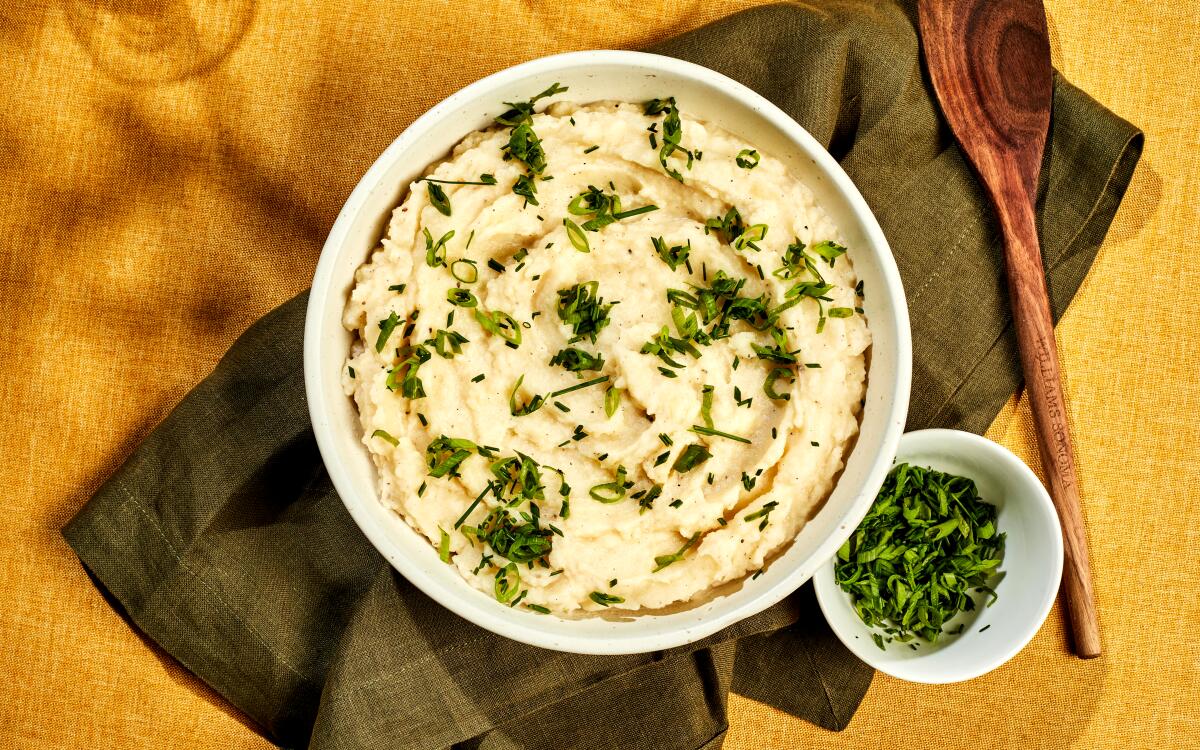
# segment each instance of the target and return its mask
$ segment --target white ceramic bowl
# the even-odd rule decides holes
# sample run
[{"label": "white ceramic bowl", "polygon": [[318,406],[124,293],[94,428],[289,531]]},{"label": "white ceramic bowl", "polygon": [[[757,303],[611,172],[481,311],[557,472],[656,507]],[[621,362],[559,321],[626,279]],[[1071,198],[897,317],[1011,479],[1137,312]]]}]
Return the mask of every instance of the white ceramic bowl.
[{"label": "white ceramic bowl", "polygon": [[813,577],[819,604],[837,637],[861,659],[880,671],[905,680],[924,683],[949,683],[972,679],[1001,666],[1019,652],[1039,630],[1053,605],[1059,586],[1063,567],[1063,544],[1058,517],[1049,495],[1036,475],[1019,458],[998,444],[972,433],[941,429],[927,429],[903,435],[896,460],[974,479],[982,500],[998,506],[997,529],[1007,534],[1005,552],[1000,569],[1004,574],[996,587],[998,598],[992,606],[980,606],[947,622],[946,629],[965,623],[962,634],[946,637],[933,646],[922,642],[916,650],[896,641],[880,650],[871,637],[872,632],[852,609],[850,597],[835,583],[833,558],[820,567]]},{"label": "white ceramic bowl", "polygon": [[[611,654],[643,652],[676,646],[698,639],[773,605],[804,582],[839,546],[865,514],[890,465],[905,420],[911,377],[911,340],[905,297],[893,257],[873,214],[845,173],[815,139],[775,106],[743,85],[705,68],[668,57],[624,51],[590,51],[551,56],[506,69],[460,90],[419,118],[391,144],[365,174],[342,209],[325,244],[313,282],[306,321],[304,363],[307,396],[316,438],[329,474],[346,507],[371,542],[398,571],[437,602],[482,627],[523,642],[564,651]],[[505,101],[525,100],[556,81],[570,88],[560,99],[587,102],[599,100],[640,101],[674,95],[685,113],[732,131],[786,163],[810,188],[845,236],[866,291],[864,305],[874,338],[861,432],[833,495],[787,550],[775,559],[759,578],[724,587],[714,596],[686,608],[627,617],[566,619],[505,607],[468,585],[453,568],[441,563],[431,545],[377,500],[376,471],[361,441],[361,430],[354,404],[343,392],[339,380],[352,337],[340,323],[355,271],[381,239],[388,218],[409,184],[430,164],[445,157],[462,136],[489,125]]]}]

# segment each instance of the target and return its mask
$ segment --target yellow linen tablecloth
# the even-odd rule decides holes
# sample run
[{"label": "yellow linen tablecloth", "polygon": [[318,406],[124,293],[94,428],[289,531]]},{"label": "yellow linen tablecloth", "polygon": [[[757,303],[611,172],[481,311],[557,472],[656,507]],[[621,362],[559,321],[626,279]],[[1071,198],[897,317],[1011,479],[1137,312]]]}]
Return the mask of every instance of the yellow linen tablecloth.
[{"label": "yellow linen tablecloth", "polygon": [[[461,85],[514,62],[571,48],[640,47],[752,4],[732,0],[585,2],[348,2],[326,7],[275,0],[177,0],[173,3],[29,0],[0,10],[0,317],[4,346],[0,369],[0,473],[7,491],[0,543],[0,748],[264,748],[270,745],[218,697],[136,633],[100,596],[57,530],[253,320],[307,285],[325,231],[362,170],[412,118]],[[1190,3],[1117,0],[1054,0],[1048,3],[1055,63],[1074,83],[1147,132],[1145,154],[1096,264],[1059,329],[1101,613],[1105,656],[1087,663],[1069,656],[1062,612],[1056,609],[1031,646],[993,674],[956,686],[917,686],[879,675],[847,731],[830,733],[734,695],[726,748],[979,747],[1185,748],[1200,736],[1200,402],[1198,218],[1200,195],[1200,30]],[[1014,398],[988,433],[1037,466],[1027,407]],[[274,254],[255,240],[270,235],[287,239],[295,252]]]}]

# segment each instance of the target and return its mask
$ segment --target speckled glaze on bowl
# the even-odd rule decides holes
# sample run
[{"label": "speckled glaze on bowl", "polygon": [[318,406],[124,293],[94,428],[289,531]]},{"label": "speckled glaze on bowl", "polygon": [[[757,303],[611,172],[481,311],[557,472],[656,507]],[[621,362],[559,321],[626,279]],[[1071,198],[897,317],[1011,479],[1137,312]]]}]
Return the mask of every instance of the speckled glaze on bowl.
[{"label": "speckled glaze on bowl", "polygon": [[[358,183],[337,218],[319,259],[307,310],[304,359],[306,391],[316,439],[333,484],[362,532],[396,569],[430,597],[457,614],[500,635],[545,648],[582,653],[619,654],[658,650],[692,642],[771,606],[801,585],[832,555],[864,515],[889,469],[905,421],[911,377],[911,337],[904,293],[891,251],[869,207],[842,169],[811,135],[770,102],[733,80],[701,66],[666,57],[626,51],[587,51],[550,56],[503,70],[453,94],[419,118],[388,147]],[[641,101],[673,95],[687,114],[729,130],[781,160],[812,189],[818,202],[838,225],[854,255],[854,264],[867,289],[864,304],[873,336],[861,432],[832,496],[787,549],[775,558],[760,577],[721,587],[711,597],[669,610],[622,617],[559,618],[506,607],[466,583],[453,568],[440,562],[432,546],[378,500],[376,471],[361,440],[361,429],[353,401],[343,393],[339,377],[353,337],[340,323],[355,271],[381,239],[391,210],[400,202],[407,185],[471,131],[487,127],[506,101],[524,100],[558,81],[570,90],[556,99],[586,102],[601,100]]]}]

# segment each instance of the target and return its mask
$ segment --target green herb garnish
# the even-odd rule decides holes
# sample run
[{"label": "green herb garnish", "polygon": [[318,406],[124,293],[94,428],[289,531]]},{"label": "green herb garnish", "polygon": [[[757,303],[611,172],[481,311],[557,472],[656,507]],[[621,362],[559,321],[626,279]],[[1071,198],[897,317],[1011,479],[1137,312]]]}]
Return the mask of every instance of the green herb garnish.
[{"label": "green herb garnish", "polygon": [[677,269],[679,265],[684,265],[690,274],[692,271],[689,256],[691,249],[691,244],[689,239],[686,245],[667,246],[663,237],[653,237],[652,244],[656,253],[673,271]]},{"label": "green herb garnish", "polygon": [[711,454],[706,447],[697,443],[688,445],[678,456],[672,466],[672,470],[678,473],[686,473],[711,458]]},{"label": "green herb garnish", "polygon": [[621,390],[611,386],[605,391],[604,407],[606,416],[610,418],[614,416],[620,405],[621,399]]},{"label": "green herb garnish", "polygon": [[379,438],[384,440],[394,446],[398,446],[399,442],[397,438],[396,438],[386,431],[381,429],[378,429],[373,432],[372,437]]},{"label": "green herb garnish", "polygon": [[452,287],[447,290],[447,300],[452,304],[459,307],[468,308],[473,308],[478,306],[478,299],[469,290],[456,287]]},{"label": "green herb garnish", "polygon": [[[644,114],[648,116],[663,114],[664,118],[662,122],[662,144],[658,154],[659,160],[665,172],[677,181],[682,182],[683,178],[680,172],[668,164],[668,160],[677,150],[687,156],[687,168],[691,169],[694,157],[693,152],[681,146],[682,124],[680,115],[674,97],[663,99],[653,99],[644,104]],[[650,143],[653,149],[655,141],[652,134]]]},{"label": "green herb garnish", "polygon": [[516,564],[510,562],[496,573],[494,585],[494,595],[499,602],[506,603],[515,597],[520,586],[520,575]]},{"label": "green herb garnish", "polygon": [[386,381],[386,387],[393,391],[399,388],[404,396],[410,399],[424,398],[426,394],[418,374],[419,367],[430,359],[431,355],[424,346],[419,345],[412,348],[411,353],[391,370]]},{"label": "green herb garnish", "polygon": [[477,181],[446,180],[428,177],[417,180],[429,183],[461,185],[497,185],[497,180],[493,174],[484,173],[480,175],[480,179]]},{"label": "green herb garnish", "polygon": [[444,563],[449,563],[451,558],[450,545],[450,539],[449,535],[446,531],[439,528],[440,538],[438,549],[439,549],[439,559]]},{"label": "green herb garnish", "polygon": [[598,281],[590,281],[559,290],[557,310],[560,320],[571,327],[573,336],[568,343],[573,343],[587,337],[594,344],[597,334],[610,323],[609,312],[616,303],[605,304],[603,299],[598,294]]},{"label": "green herb garnish", "polygon": [[700,536],[699,531],[690,537],[678,551],[667,555],[657,556],[654,558],[656,565],[652,572],[656,573],[668,566],[682,559],[684,555],[698,540]]},{"label": "green herb garnish", "polygon": [[[450,273],[456,280],[462,283],[471,284],[476,282],[478,278],[478,270],[477,263],[469,259],[461,258],[454,261],[450,264]],[[460,264],[463,267],[459,269]]]},{"label": "green herb garnish", "polygon": [[622,210],[621,198],[615,192],[607,193],[593,185],[589,185],[587,191],[575,196],[566,208],[570,214],[580,216],[590,216],[591,218],[583,223],[581,228],[586,231],[595,232],[612,223],[656,210],[657,206],[650,204],[628,210]]},{"label": "green herb garnish", "polygon": [[570,219],[564,218],[563,223],[572,246],[579,252],[590,253],[590,246],[584,231],[580,226]]},{"label": "green herb garnish", "polygon": [[778,501],[770,501],[763,505],[761,509],[755,512],[748,514],[743,518],[746,522],[762,519],[757,529],[762,530],[769,524],[769,515],[778,505]]},{"label": "green herb garnish", "polygon": [[550,360],[550,364],[560,366],[571,372],[593,371],[602,369],[604,363],[603,354],[592,354],[584,350],[574,347],[567,347],[556,353]]},{"label": "green herb garnish", "polygon": [[440,185],[433,182],[427,182],[427,190],[430,201],[434,208],[444,215],[448,217],[452,215],[452,209],[448,198],[444,190]]},{"label": "green herb garnish", "polygon": [[756,150],[748,149],[744,149],[739,152],[735,158],[736,165],[747,170],[751,170],[759,164],[761,158],[759,154]]},{"label": "green herb garnish", "polygon": [[1003,558],[1005,534],[996,530],[997,507],[982,501],[972,479],[901,463],[892,469],[863,522],[837,553],[835,580],[851,597],[853,607],[867,626],[882,628],[890,640],[906,642],[917,636],[934,643],[944,631],[943,625],[960,612],[975,610],[976,603],[970,592],[986,592],[994,602],[997,595],[990,584]]},{"label": "green herb garnish", "polygon": [[585,381],[569,387],[552,392],[549,397],[553,398],[578,390],[609,381],[609,376],[601,376],[596,378]]},{"label": "green herb garnish", "polygon": [[712,429],[714,425],[711,413],[713,404],[715,387],[711,385],[705,384],[702,388],[701,415],[706,427]]},{"label": "green herb garnish", "polygon": [[435,242],[427,226],[423,231],[426,247],[426,262],[428,266],[433,267],[441,266],[446,264],[446,245],[453,237],[456,231],[450,230],[443,235]]},{"label": "green herb garnish", "polygon": [[515,417],[529,415],[539,410],[545,401],[545,397],[540,395],[535,395],[522,405],[518,405],[516,401],[517,394],[523,381],[524,375],[520,375],[515,383],[508,399],[511,415]]},{"label": "green herb garnish", "polygon": [[428,476],[436,478],[459,476],[458,467],[478,448],[473,442],[460,438],[453,438],[442,435],[430,442],[426,450],[426,461],[429,468]]},{"label": "green herb garnish", "polygon": [[695,433],[701,435],[721,437],[743,443],[750,444],[752,441],[746,438],[700,425],[693,425],[689,430]]},{"label": "green herb garnish", "polygon": [[546,167],[545,153],[540,140],[532,128],[532,119],[536,101],[568,90],[556,83],[527,101],[518,103],[506,102],[509,109],[495,118],[496,123],[511,128],[509,142],[502,147],[505,159],[515,159],[526,166],[528,173],[519,177],[513,187],[513,192],[525,198],[528,203],[538,205],[536,197],[536,187],[532,179],[542,175]]},{"label": "green herb garnish", "polygon": [[509,314],[502,311],[487,312],[477,307],[474,313],[475,319],[483,329],[489,333],[502,337],[511,348],[517,348],[522,341],[520,326]]},{"label": "green herb garnish", "polygon": [[823,241],[812,246],[812,251],[827,261],[832,266],[837,258],[846,253],[846,248],[840,244],[830,241]]},{"label": "green herb garnish", "polygon": [[515,563],[528,563],[544,557],[552,550],[553,532],[549,529],[540,526],[540,518],[532,512],[523,515],[528,519],[523,522],[506,508],[496,508],[490,512],[486,519],[477,528],[477,537],[486,542],[495,552]]},{"label": "green herb garnish", "polygon": [[400,323],[400,319],[393,310],[386,319],[378,322],[378,326],[380,330],[375,346],[377,352],[381,352],[391,334]]},{"label": "green herb garnish", "polygon": [[787,379],[790,382],[794,381],[795,375],[792,370],[785,368],[778,367],[771,369],[765,379],[763,389],[765,394],[771,399],[785,401],[790,400],[790,393],[780,393],[775,390],[775,384],[781,378]]},{"label": "green herb garnish", "polygon": [[625,497],[628,486],[626,479],[626,469],[622,466],[618,466],[614,481],[596,485],[589,490],[589,495],[594,499],[605,504],[611,504],[619,501]]},{"label": "green herb garnish", "polygon": [[705,229],[706,233],[711,231],[717,233],[725,243],[739,251],[747,249],[757,251],[762,250],[756,243],[765,239],[768,229],[766,224],[746,225],[736,207],[731,206],[724,216],[711,218],[705,222]]},{"label": "green herb garnish", "polygon": [[594,591],[588,596],[592,601],[602,606],[607,607],[612,604],[623,603],[624,601],[623,597],[595,591]]}]

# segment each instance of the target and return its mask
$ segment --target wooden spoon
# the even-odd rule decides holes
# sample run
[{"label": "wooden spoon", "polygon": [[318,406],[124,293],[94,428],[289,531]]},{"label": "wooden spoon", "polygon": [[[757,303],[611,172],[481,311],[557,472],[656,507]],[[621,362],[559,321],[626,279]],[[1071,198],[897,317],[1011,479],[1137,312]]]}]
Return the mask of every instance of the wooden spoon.
[{"label": "wooden spoon", "polygon": [[1049,126],[1052,91],[1051,67],[1046,19],[1041,0],[921,0],[918,7],[921,39],[933,85],[944,114],[958,142],[979,175],[996,212],[1003,236],[1009,294],[1026,387],[1032,408],[1042,463],[1063,528],[1065,553],[1063,580],[1077,655],[1088,659],[1101,654],[1100,636],[1063,389],[1035,217],[1036,188]]}]

